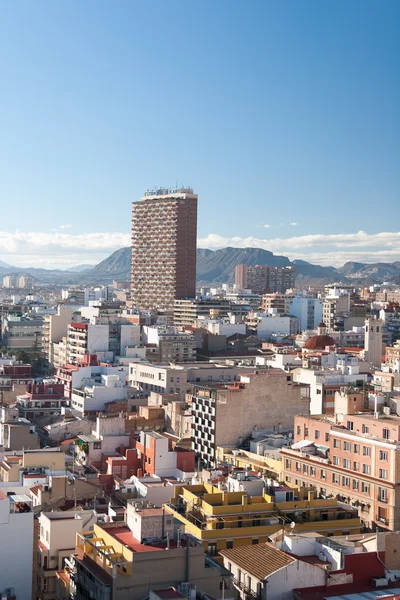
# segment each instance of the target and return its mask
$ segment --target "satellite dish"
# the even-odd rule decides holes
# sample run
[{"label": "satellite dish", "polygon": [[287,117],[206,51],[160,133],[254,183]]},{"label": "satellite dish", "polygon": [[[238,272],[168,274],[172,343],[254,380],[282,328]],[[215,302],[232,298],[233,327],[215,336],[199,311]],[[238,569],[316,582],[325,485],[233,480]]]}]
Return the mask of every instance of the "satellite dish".
[{"label": "satellite dish", "polygon": [[292,521],[290,524],[290,528],[293,530],[295,527],[295,522]]}]

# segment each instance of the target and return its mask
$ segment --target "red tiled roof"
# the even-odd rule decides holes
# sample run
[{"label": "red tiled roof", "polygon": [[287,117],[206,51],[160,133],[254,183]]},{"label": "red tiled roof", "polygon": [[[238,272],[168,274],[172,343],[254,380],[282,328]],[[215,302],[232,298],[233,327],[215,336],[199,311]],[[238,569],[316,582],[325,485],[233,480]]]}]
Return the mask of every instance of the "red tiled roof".
[{"label": "red tiled roof", "polygon": [[38,493],[41,488],[42,490],[43,485],[41,483],[40,485],[34,486],[30,488],[30,492],[36,496],[38,496]]},{"label": "red tiled roof", "polygon": [[328,346],[334,346],[336,342],[331,336],[327,335],[315,335],[310,338],[307,342],[304,347],[306,349],[314,350],[319,348],[323,349]]}]

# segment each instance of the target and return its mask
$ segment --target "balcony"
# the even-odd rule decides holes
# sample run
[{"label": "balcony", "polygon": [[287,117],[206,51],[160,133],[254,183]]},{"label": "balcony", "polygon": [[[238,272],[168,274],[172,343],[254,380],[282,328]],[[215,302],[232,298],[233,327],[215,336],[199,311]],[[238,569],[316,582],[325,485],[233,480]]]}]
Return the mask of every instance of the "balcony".
[{"label": "balcony", "polygon": [[242,582],[236,578],[234,577],[233,576],[232,580],[235,587],[239,590],[243,592],[250,597],[255,599],[256,600],[260,600],[262,595],[252,590]]}]

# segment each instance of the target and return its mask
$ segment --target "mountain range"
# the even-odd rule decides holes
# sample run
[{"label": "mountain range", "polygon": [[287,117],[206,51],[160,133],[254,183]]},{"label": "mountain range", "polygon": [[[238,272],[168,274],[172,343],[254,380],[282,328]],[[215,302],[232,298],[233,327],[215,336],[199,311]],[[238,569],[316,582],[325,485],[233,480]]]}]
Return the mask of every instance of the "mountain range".
[{"label": "mountain range", "polygon": [[[281,266],[295,266],[297,275],[296,285],[313,285],[335,282],[349,283],[365,285],[386,281],[396,284],[400,284],[400,261],[392,263],[376,263],[370,264],[354,262],[348,262],[340,268],[319,266],[302,260],[290,261],[287,257],[274,254],[266,250],[258,248],[237,248],[229,247],[218,250],[197,249],[197,283],[234,283],[234,269],[237,264]],[[113,279],[122,280],[129,280],[131,265],[131,249],[127,247],[117,250],[94,267],[85,264],[74,267],[66,271],[31,268],[23,268],[12,267],[0,261],[0,275],[11,274],[29,274],[42,283],[85,284],[99,284],[110,283]]]}]

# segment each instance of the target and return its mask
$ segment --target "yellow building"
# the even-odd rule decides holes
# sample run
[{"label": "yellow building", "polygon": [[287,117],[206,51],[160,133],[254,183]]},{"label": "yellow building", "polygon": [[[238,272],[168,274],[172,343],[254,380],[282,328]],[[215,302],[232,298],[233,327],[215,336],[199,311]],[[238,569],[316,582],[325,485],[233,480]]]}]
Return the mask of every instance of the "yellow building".
[{"label": "yellow building", "polygon": [[226,492],[207,484],[175,486],[175,495],[164,508],[185,526],[186,533],[191,534],[203,543],[205,550],[214,557],[221,550],[249,544],[267,542],[270,535],[283,528],[290,530],[290,524],[295,523],[294,532],[317,532],[325,536],[338,535],[346,535],[360,532],[360,520],[355,509],[341,504],[336,500],[321,500],[315,498],[315,492],[308,488],[299,488],[286,484],[273,485],[263,491],[261,496],[250,496],[247,491]]}]

